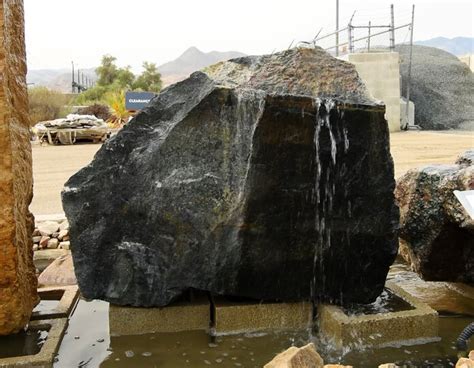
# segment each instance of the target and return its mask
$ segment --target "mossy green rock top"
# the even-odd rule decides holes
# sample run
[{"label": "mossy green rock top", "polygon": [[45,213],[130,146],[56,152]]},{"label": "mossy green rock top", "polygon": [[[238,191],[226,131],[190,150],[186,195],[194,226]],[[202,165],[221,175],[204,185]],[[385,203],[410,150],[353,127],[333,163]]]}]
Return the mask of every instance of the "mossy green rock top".
[{"label": "mossy green rock top", "polygon": [[91,163],[68,180],[63,193],[63,204],[70,223],[71,246],[78,283],[84,297],[103,299],[116,304],[140,306],[164,306],[181,297],[190,289],[205,290],[214,294],[283,301],[316,300],[371,302],[382,290],[388,270],[397,252],[398,209],[394,202],[393,162],[390,155],[388,130],[383,107],[370,99],[353,66],[333,58],[320,49],[294,49],[272,55],[239,58],[212,66],[164,90],[126,126],[100,149]]}]

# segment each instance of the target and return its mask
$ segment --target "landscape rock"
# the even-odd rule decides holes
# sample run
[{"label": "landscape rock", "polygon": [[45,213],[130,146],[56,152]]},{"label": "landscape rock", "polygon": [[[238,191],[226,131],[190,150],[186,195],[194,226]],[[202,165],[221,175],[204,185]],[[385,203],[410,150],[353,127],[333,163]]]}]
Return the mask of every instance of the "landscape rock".
[{"label": "landscape rock", "polygon": [[49,249],[54,249],[58,248],[59,242],[60,241],[56,238],[51,238],[53,239],[48,240],[47,247]]},{"label": "landscape rock", "polygon": [[323,368],[324,364],[323,360],[317,352],[313,343],[307,345],[299,348],[293,346],[289,348],[283,352],[279,354],[270,362],[265,365],[264,368]]},{"label": "landscape rock", "polygon": [[70,251],[62,249],[46,249],[34,252],[34,264],[37,270],[41,272],[45,269],[56,259],[62,256],[66,255],[70,253]]},{"label": "landscape rock", "polygon": [[51,236],[51,235],[59,230],[59,225],[57,222],[53,221],[46,221],[38,224],[37,227],[41,235],[46,236]]},{"label": "landscape rock", "polygon": [[114,137],[104,144],[91,163],[68,180],[63,191],[63,206],[69,221],[73,258],[81,291],[84,297],[103,299],[119,305],[165,306],[190,289],[206,290],[214,294],[283,301],[314,300],[371,302],[382,292],[388,270],[398,250],[398,210],[394,202],[394,178],[387,123],[384,118],[384,107],[371,100],[353,65],[339,60],[317,48],[289,50],[271,55],[242,58],[214,65],[164,90]]},{"label": "landscape rock", "polygon": [[33,251],[37,251],[39,248],[38,244],[34,244],[33,247]]},{"label": "landscape rock", "polygon": [[460,358],[456,364],[455,368],[474,368],[474,361],[468,358]]},{"label": "landscape rock", "polygon": [[[455,56],[441,49],[413,44],[412,71],[410,81],[410,99],[415,103],[415,123],[425,129],[443,130],[448,129],[474,129],[474,105],[472,101],[474,86],[474,76],[469,67]],[[395,48],[399,52],[401,61],[400,68],[402,84],[402,91],[405,95],[407,85],[410,45],[400,45]]]},{"label": "landscape rock", "polygon": [[67,230],[60,230],[60,232],[59,232],[57,237],[60,241],[64,239],[64,237],[66,237],[69,233],[69,231]]},{"label": "landscape rock", "polygon": [[38,279],[38,283],[43,286],[53,286],[76,285],[77,283],[76,276],[75,276],[73,263],[71,254],[67,254],[59,257],[52,262],[40,275]]},{"label": "landscape rock", "polygon": [[39,247],[42,248],[46,248],[50,239],[52,239],[48,236],[42,236],[39,243]]},{"label": "landscape rock", "polygon": [[32,174],[32,163],[29,127],[28,100],[26,81],[26,58],[24,32],[24,16],[23,1],[15,0],[0,0],[0,168],[0,335],[6,335],[18,332],[27,325],[33,309],[39,300],[36,289],[37,282],[33,260],[33,245],[31,236],[34,226],[33,215],[28,211],[32,196],[33,181]]},{"label": "landscape rock", "polygon": [[411,265],[412,269],[420,274],[423,279],[433,281],[446,281],[474,283],[474,222],[455,196],[453,190],[474,190],[474,166],[462,165],[435,165],[411,170],[398,180],[397,187],[395,193],[401,212],[400,247],[400,253]]},{"label": "landscape rock", "polygon": [[466,166],[470,166],[474,165],[474,149],[473,149],[465,152],[458,157],[455,163],[458,165]]},{"label": "landscape rock", "polygon": [[59,244],[58,248],[60,249],[64,249],[69,250],[70,248],[70,241],[66,241],[59,243]]},{"label": "landscape rock", "polygon": [[61,231],[65,230],[69,230],[69,223],[67,219],[65,220],[59,224],[59,228]]},{"label": "landscape rock", "polygon": [[40,241],[41,241],[43,237],[41,236],[36,236],[32,237],[33,244],[34,243],[40,243]]}]

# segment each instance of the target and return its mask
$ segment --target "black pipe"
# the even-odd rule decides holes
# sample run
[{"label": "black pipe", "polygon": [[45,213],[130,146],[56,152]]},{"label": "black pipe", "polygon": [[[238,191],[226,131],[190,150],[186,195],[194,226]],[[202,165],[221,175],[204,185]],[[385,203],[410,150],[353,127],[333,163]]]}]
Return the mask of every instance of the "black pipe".
[{"label": "black pipe", "polygon": [[462,331],[458,338],[456,342],[456,346],[459,352],[460,351],[467,351],[468,348],[467,343],[470,338],[474,335],[474,322],[472,322]]}]

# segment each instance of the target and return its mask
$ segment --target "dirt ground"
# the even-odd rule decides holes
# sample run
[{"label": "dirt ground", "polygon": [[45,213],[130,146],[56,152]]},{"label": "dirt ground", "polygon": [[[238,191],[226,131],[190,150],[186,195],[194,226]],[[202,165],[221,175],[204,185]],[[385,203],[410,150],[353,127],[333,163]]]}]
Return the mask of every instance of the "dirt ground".
[{"label": "dirt ground", "polygon": [[[70,176],[89,163],[101,144],[82,144],[70,146],[33,146],[34,197],[30,209],[35,215],[58,214],[63,212],[61,202],[60,193],[64,184]],[[470,148],[474,148],[474,132],[419,132],[411,131],[409,132],[399,132],[391,134],[391,149],[395,164],[395,176],[398,177],[409,169],[428,164],[454,163],[458,154]]]}]

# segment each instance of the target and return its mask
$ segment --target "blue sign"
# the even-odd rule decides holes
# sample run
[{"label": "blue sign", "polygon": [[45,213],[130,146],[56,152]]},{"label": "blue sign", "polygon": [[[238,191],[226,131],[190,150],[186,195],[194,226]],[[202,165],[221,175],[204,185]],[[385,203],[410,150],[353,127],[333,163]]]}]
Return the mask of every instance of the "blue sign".
[{"label": "blue sign", "polygon": [[125,96],[126,102],[126,109],[129,110],[140,110],[147,106],[150,102],[152,98],[156,96],[156,94],[152,92],[132,92],[128,91]]}]

